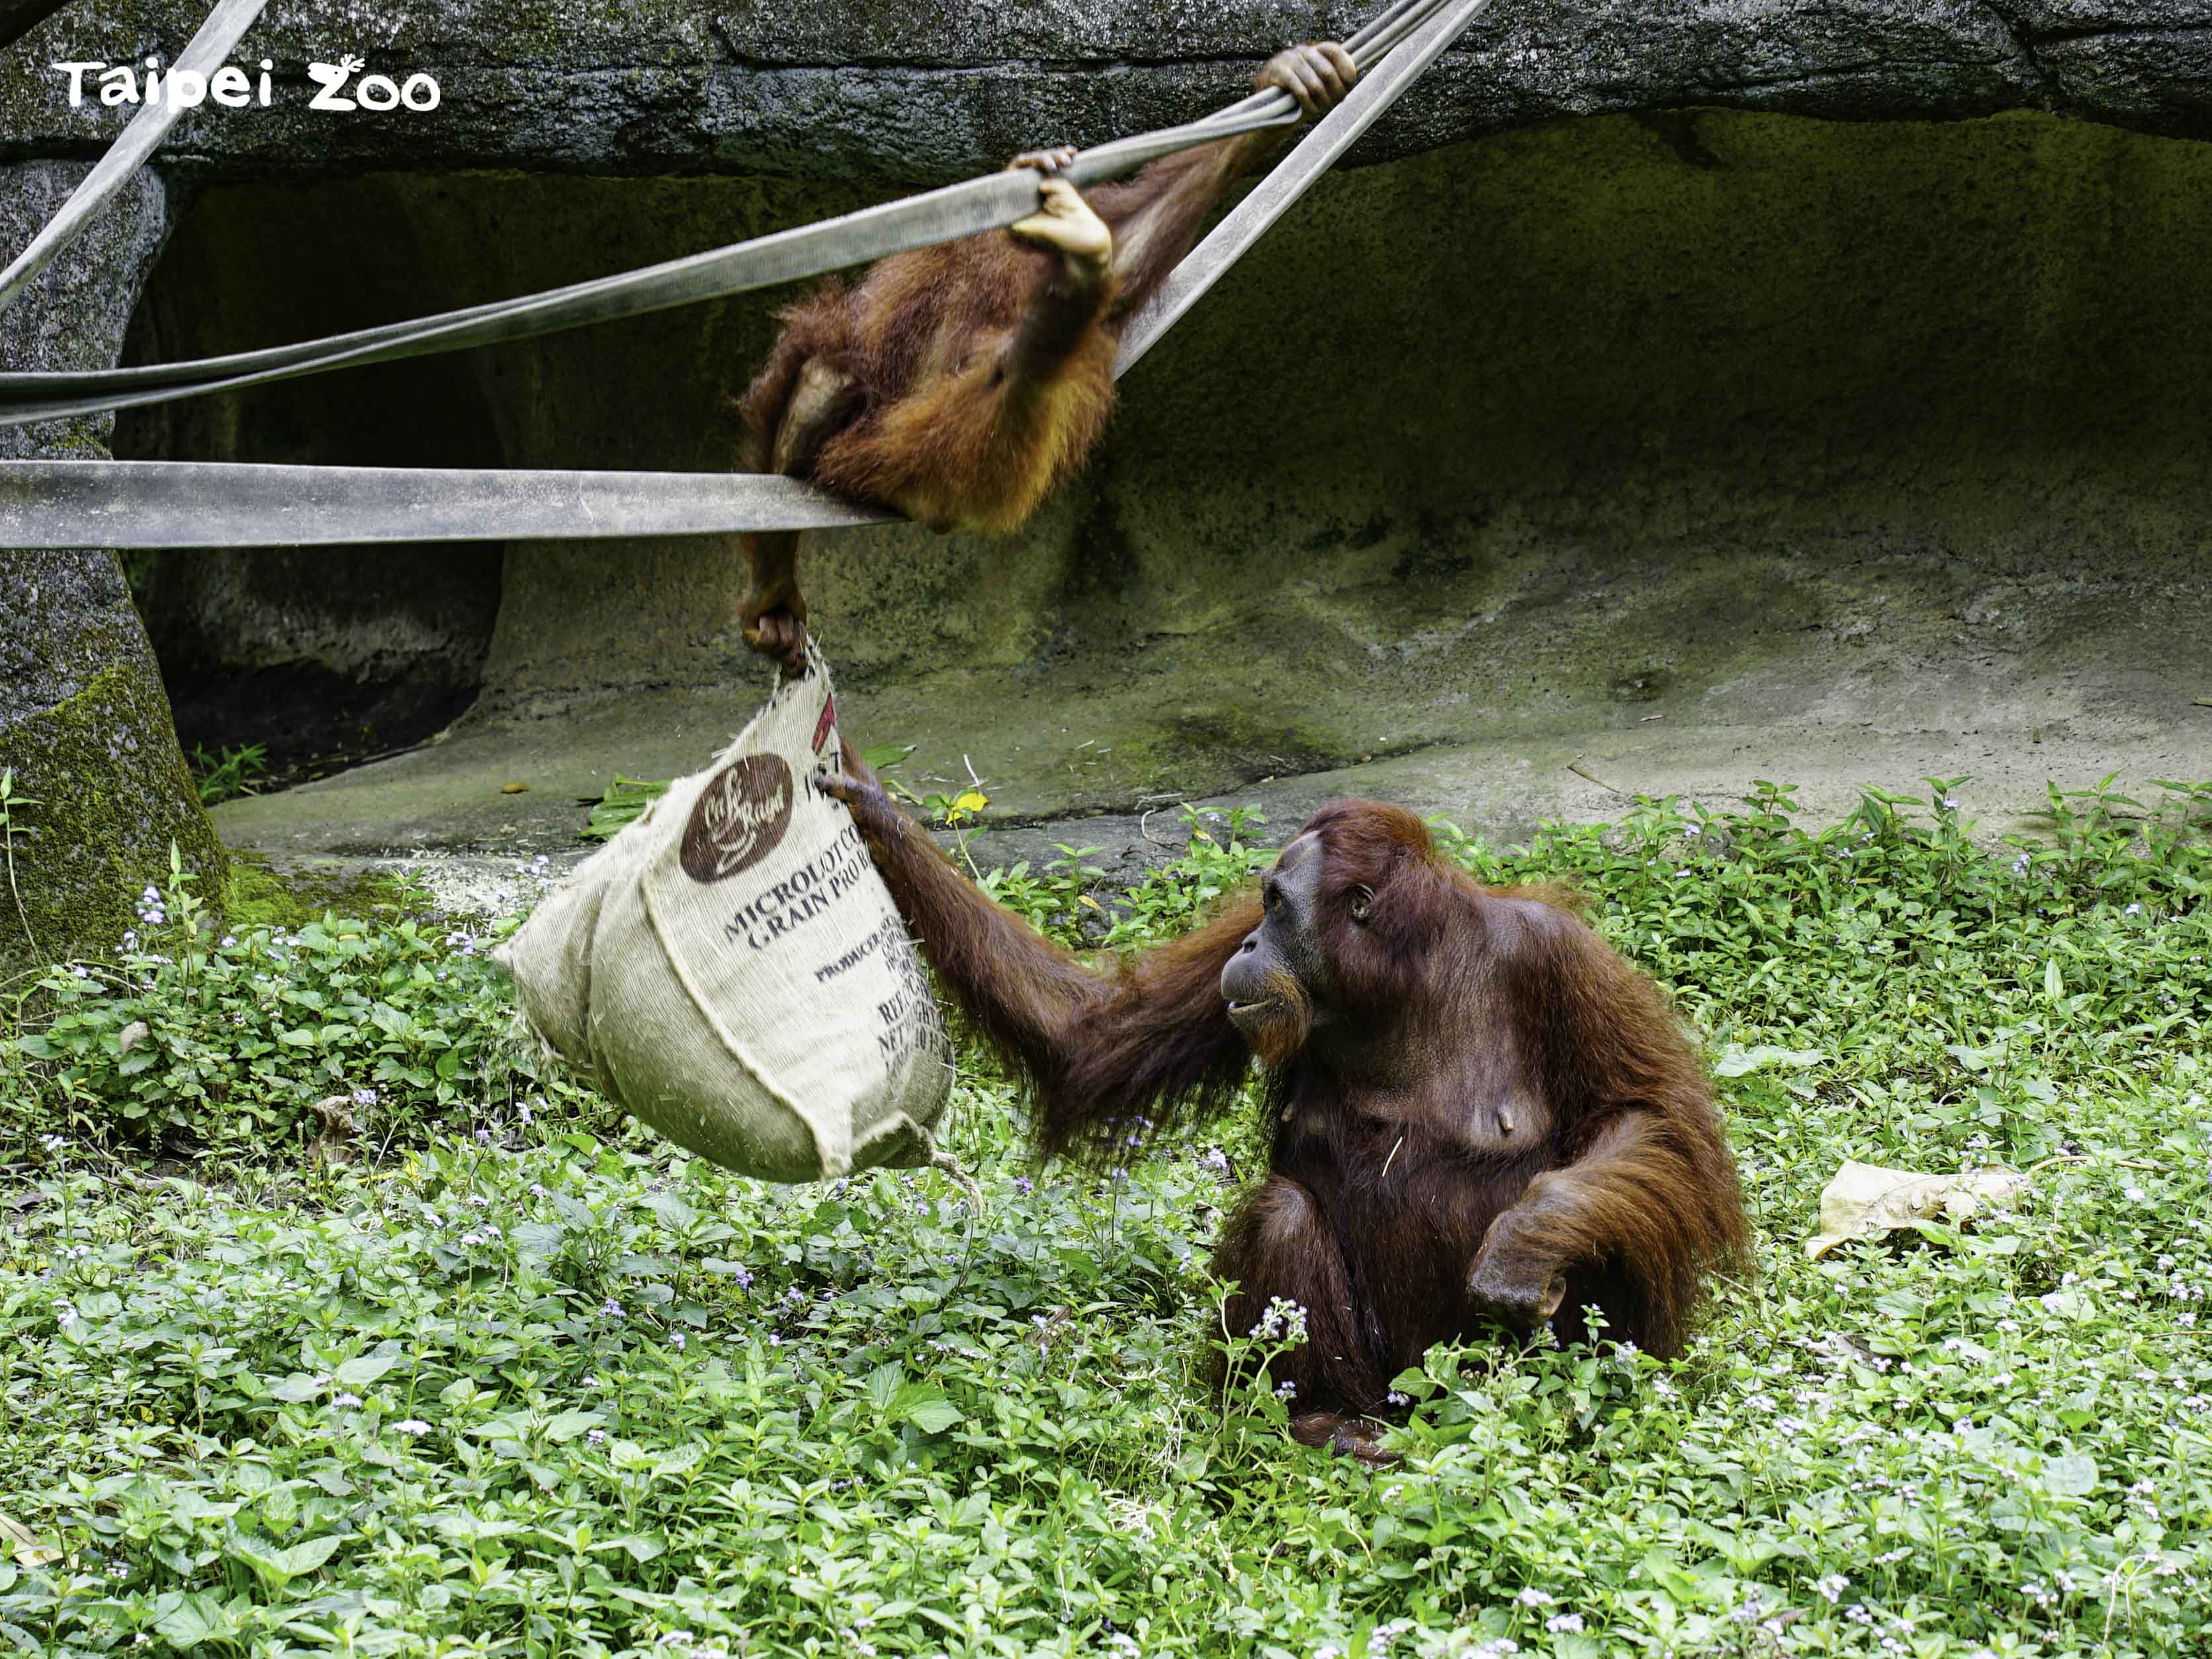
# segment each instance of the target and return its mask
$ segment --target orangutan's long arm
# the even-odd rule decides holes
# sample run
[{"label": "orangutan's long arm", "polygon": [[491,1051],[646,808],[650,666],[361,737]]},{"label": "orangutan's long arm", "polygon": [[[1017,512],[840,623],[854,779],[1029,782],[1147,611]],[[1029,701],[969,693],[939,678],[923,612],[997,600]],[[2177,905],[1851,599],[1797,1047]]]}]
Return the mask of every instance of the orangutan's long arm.
[{"label": "orangutan's long arm", "polygon": [[890,890],[931,964],[981,1034],[1033,1087],[1039,1107],[1038,1139],[1044,1152],[1103,1159],[1141,1139],[1168,1114],[1224,1106],[1249,1071],[1249,1051],[1227,1018],[1219,987],[1221,969],[1259,920],[1257,899],[1245,900],[1191,933],[1108,971],[1088,969],[978,890],[917,825],[894,805],[848,746],[845,776],[825,786],[850,806]]},{"label": "orangutan's long arm", "polygon": [[[1109,325],[1117,328],[1143,307],[1193,246],[1206,222],[1231,183],[1276,151],[1296,127],[1267,129],[1173,154],[1152,162],[1126,182],[1095,187],[1086,198],[1113,233],[1114,295],[1107,313]],[[1294,46],[1275,55],[1254,80],[1255,89],[1280,88],[1291,92],[1309,116],[1319,116],[1340,101],[1357,78],[1357,67],[1341,46],[1334,42]]]}]

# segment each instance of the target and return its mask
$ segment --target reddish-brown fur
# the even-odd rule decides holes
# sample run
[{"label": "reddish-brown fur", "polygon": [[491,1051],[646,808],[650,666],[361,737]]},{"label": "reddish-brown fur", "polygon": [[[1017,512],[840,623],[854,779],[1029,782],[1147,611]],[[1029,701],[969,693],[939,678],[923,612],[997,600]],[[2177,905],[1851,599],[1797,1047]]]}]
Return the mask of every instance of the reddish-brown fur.
[{"label": "reddish-brown fur", "polygon": [[[979,1031],[1032,1085],[1045,1152],[1117,1163],[1176,1118],[1221,1110],[1247,1079],[1253,1048],[1270,1063],[1264,1091],[1275,1127],[1270,1175],[1238,1205],[1217,1247],[1215,1269],[1239,1286],[1224,1310],[1229,1334],[1245,1334],[1276,1296],[1304,1306],[1310,1339],[1272,1371],[1296,1387],[1302,1437],[1346,1439],[1346,1418],[1381,1408],[1392,1377],[1437,1341],[1470,1334],[1494,1318],[1530,1326],[1563,1279],[1554,1328],[1565,1340],[1585,1336],[1584,1306],[1601,1308],[1608,1335],[1665,1357],[1679,1352],[1708,1273],[1742,1263],[1746,1236],[1736,1175],[1697,1054],[1656,988],[1597,937],[1557,890],[1485,890],[1443,859],[1418,817],[1368,800],[1334,803],[1307,823],[1324,857],[1316,890],[1328,983],[1319,1003],[1303,998],[1281,1020],[1241,1036],[1224,1011],[1222,971],[1261,921],[1260,901],[1244,896],[1187,937],[1101,971],[1083,966],[987,900],[847,757],[858,781],[842,786],[909,926]],[[1354,888],[1372,890],[1367,914],[1356,922],[1343,906]]]},{"label": "reddish-brown fur", "polygon": [[[1103,329],[1079,327],[1068,350],[1030,378],[1006,374],[1003,362],[1036,294],[1051,285],[1060,256],[994,234],[917,250],[879,262],[856,289],[830,283],[781,313],[785,331],[741,405],[747,426],[746,464],[754,471],[790,471],[847,495],[896,506],[933,526],[1005,532],[1018,527],[1096,442],[1112,405],[1115,337]],[[777,465],[775,446],[802,368],[817,359],[853,383],[797,469]]]},{"label": "reddish-brown fur", "polygon": [[[854,288],[832,279],[781,313],[783,332],[739,404],[746,432],[740,460],[746,469],[806,478],[851,496],[890,506],[936,529],[1010,532],[1025,521],[1052,489],[1077,471],[1098,440],[1114,404],[1113,365],[1123,326],[1158,290],[1232,180],[1281,142],[1278,128],[1205,145],[1156,161],[1130,179],[1091,189],[1084,199],[1113,234],[1105,265],[997,232],[895,255],[877,263]],[[795,575],[797,532],[744,535],[753,586],[742,610],[750,641],[797,665],[806,610]],[[1348,85],[1350,63],[1334,46],[1279,53],[1255,83],[1292,87],[1310,108],[1323,108],[1342,88],[1322,88],[1312,68],[1317,51],[1337,54]]]}]

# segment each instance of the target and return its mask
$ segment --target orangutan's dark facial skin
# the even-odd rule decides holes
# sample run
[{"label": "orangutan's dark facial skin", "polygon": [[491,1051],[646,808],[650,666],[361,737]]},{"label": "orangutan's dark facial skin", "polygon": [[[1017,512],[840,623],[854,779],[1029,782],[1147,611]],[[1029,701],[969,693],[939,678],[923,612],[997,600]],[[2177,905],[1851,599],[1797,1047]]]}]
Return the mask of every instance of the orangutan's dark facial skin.
[{"label": "orangutan's dark facial skin", "polygon": [[[1333,1024],[1340,1012],[1337,982],[1324,945],[1322,878],[1328,860],[1320,837],[1307,834],[1291,842],[1261,883],[1262,916],[1222,969],[1220,987],[1229,1019],[1265,1062],[1271,1066],[1303,1048],[1312,1033]],[[1368,888],[1355,885],[1336,897],[1351,926],[1363,926],[1375,896]]]}]

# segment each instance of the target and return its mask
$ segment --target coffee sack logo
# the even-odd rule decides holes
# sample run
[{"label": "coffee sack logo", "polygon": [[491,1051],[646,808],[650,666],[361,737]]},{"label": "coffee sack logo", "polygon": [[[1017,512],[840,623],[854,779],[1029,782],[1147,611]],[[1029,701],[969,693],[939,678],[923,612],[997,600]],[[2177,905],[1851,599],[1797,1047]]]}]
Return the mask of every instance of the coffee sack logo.
[{"label": "coffee sack logo", "polygon": [[789,825],[794,799],[793,778],[787,763],[775,754],[758,754],[740,757],[709,782],[695,805],[683,838],[679,860],[687,875],[703,885],[738,874],[758,862],[781,842]]}]

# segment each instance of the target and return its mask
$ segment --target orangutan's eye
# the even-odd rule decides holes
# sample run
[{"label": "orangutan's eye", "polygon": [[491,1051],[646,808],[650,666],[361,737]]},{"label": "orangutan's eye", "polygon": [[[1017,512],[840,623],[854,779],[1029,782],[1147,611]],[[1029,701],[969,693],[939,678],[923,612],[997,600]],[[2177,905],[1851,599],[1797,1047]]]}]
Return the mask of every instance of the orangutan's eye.
[{"label": "orangutan's eye", "polygon": [[1364,885],[1357,885],[1348,890],[1347,895],[1351,916],[1356,921],[1364,921],[1371,911],[1374,897],[1372,890]]}]

